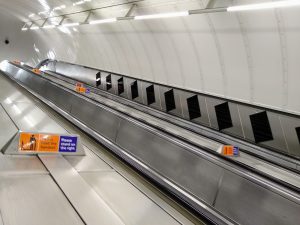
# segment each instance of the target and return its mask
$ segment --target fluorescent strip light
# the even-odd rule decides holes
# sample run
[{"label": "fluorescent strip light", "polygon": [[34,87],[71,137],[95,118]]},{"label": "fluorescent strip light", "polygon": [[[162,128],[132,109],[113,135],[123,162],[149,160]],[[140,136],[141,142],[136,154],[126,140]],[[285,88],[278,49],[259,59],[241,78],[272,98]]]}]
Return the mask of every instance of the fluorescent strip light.
[{"label": "fluorescent strip light", "polygon": [[27,29],[29,28],[24,27],[20,30],[25,31],[29,30]]},{"label": "fluorescent strip light", "polygon": [[29,28],[32,30],[37,30],[41,28],[37,26]]},{"label": "fluorescent strip light", "polygon": [[188,16],[189,14],[189,12],[187,11],[183,11],[181,12],[177,12],[167,13],[157,14],[147,15],[135,16],[134,19],[137,20],[155,19],[160,18],[166,18],[179,17]]},{"label": "fluorescent strip light", "polygon": [[90,20],[89,24],[97,24],[110,23],[118,21],[117,20],[117,18],[110,18],[108,19],[97,20],[91,21]]},{"label": "fluorescent strip light", "polygon": [[31,18],[35,16],[35,14],[31,14],[27,17]]},{"label": "fluorescent strip light", "polygon": [[80,5],[85,3],[85,1],[80,1],[73,3],[73,6]]},{"label": "fluorescent strip light", "polygon": [[66,24],[62,24],[61,26],[66,27],[70,27],[77,26],[81,25],[78,23],[70,23]]},{"label": "fluorescent strip light", "polygon": [[53,11],[57,11],[58,10],[65,9],[67,7],[65,5],[61,5],[61,6],[56,7],[51,10]]},{"label": "fluorescent strip light", "polygon": [[57,27],[54,25],[46,25],[41,28],[47,29],[51,29]]},{"label": "fluorescent strip light", "polygon": [[38,15],[46,14],[49,13],[49,9],[48,11],[43,11],[38,13]]},{"label": "fluorescent strip light", "polygon": [[286,0],[284,1],[279,1],[269,2],[254,4],[244,5],[228,7],[227,10],[229,12],[242,11],[259,10],[268,9],[281,8],[295,6],[300,6],[300,0]]}]

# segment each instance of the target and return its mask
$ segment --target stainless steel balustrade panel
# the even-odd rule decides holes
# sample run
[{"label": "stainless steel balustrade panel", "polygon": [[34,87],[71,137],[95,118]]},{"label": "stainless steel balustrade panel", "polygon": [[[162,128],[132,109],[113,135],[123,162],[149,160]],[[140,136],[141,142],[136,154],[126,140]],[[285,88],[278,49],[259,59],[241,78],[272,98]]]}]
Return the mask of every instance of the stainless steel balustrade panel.
[{"label": "stainless steel balustrade panel", "polygon": [[0,107],[0,152],[4,146],[8,143],[18,131],[17,127],[15,126],[13,122],[9,117],[2,106],[1,104]]},{"label": "stainless steel balustrade panel", "polygon": [[46,82],[43,87],[44,89],[44,93],[42,93],[42,97],[43,96],[57,105],[61,108],[68,112],[70,111],[72,106],[71,101],[72,97],[73,97],[72,93],[66,91],[54,85],[49,82]]},{"label": "stainless steel balustrade panel", "polygon": [[49,175],[38,175],[9,176],[0,176],[0,205],[2,218],[4,224],[11,225],[56,225],[64,224],[65,225],[82,225],[84,224],[64,195]]},{"label": "stainless steel balustrade panel", "polygon": [[50,172],[52,177],[66,196],[70,202],[87,225],[125,225],[117,213],[112,210],[109,206],[96,192],[89,184],[85,182],[78,172],[70,165],[64,157],[57,155],[39,155],[39,157],[45,166]]},{"label": "stainless steel balustrade panel", "polygon": [[72,101],[72,107],[71,114],[81,121],[85,123],[88,126],[97,131],[102,135],[107,138],[113,141],[115,141],[115,139],[117,131],[119,124],[120,118],[112,113],[103,109],[102,109],[94,104],[83,99],[77,98],[76,99],[75,95]]},{"label": "stainless steel balustrade panel", "polygon": [[64,157],[72,166],[74,168],[79,172],[87,172],[106,171],[115,171],[110,166],[97,156],[90,150],[84,146],[83,145],[85,152],[86,156],[64,156]]},{"label": "stainless steel balustrade panel", "polygon": [[44,84],[45,86],[46,82],[44,79],[40,79],[40,75],[34,74],[29,74],[24,71],[20,76],[21,78],[20,80],[25,84],[31,89],[40,94],[44,94],[45,90]]},{"label": "stainless steel balustrade panel", "polygon": [[116,212],[118,212],[118,214],[125,224],[130,225],[180,225],[180,223],[178,222],[163,210],[139,190],[130,183],[124,178],[114,171],[105,171],[101,172],[96,172],[90,173],[86,172],[80,174],[83,178],[98,194],[104,201],[108,203],[111,208]]},{"label": "stainless steel balustrade panel", "polygon": [[224,175],[216,200],[215,208],[224,214],[243,225],[295,225],[300,224],[300,205],[279,195],[252,182],[239,176],[227,171]]},{"label": "stainless steel balustrade panel", "polygon": [[63,63],[61,62],[56,62],[56,72],[62,74],[63,74],[69,77],[73,77],[75,79],[80,80],[84,82],[92,85],[95,86],[96,78],[96,74],[100,71],[77,65]]},{"label": "stainless steel balustrade panel", "polygon": [[201,158],[195,154],[192,153],[188,150],[180,147],[144,129],[126,121],[122,121],[118,134],[116,142],[117,144],[152,168],[163,176],[170,180],[209,204],[213,203],[217,190],[219,180],[222,174],[222,168],[221,168],[206,160]]},{"label": "stainless steel balustrade panel", "polygon": [[9,176],[14,175],[12,176],[35,174],[35,175],[40,174],[48,174],[48,172],[39,159],[35,156],[29,156],[21,155],[23,156],[17,155],[0,155],[0,179],[2,179],[1,176]]}]

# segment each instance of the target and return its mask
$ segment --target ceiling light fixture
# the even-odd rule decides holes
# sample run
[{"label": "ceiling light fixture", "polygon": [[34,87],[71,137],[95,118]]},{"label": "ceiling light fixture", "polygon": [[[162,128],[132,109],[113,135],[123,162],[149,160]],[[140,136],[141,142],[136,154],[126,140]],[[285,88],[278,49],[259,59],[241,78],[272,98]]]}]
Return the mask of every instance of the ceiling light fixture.
[{"label": "ceiling light fixture", "polygon": [[56,11],[61,10],[66,8],[66,5],[63,5],[55,7],[51,10],[53,11]]},{"label": "ceiling light fixture", "polygon": [[46,14],[49,13],[49,9],[48,11],[43,11],[38,13],[38,15]]},{"label": "ceiling light fixture", "polygon": [[82,1],[78,1],[74,3],[73,2],[73,6],[79,5],[83,4],[87,2],[91,2],[91,0],[80,0]]},{"label": "ceiling light fixture", "polygon": [[236,6],[232,6],[227,8],[228,13],[229,12],[242,11],[259,10],[268,9],[281,8],[295,6],[300,6],[300,0],[287,0],[283,1],[278,1],[261,3],[244,5]]},{"label": "ceiling light fixture", "polygon": [[68,24],[63,24],[60,26],[65,27],[69,27],[78,26],[81,24],[79,23],[66,23]]},{"label": "ceiling light fixture", "polygon": [[51,29],[57,27],[54,25],[46,25],[41,28],[47,29]]},{"label": "ceiling light fixture", "polygon": [[[186,16],[198,14],[216,13],[223,12],[233,12],[240,11],[259,10],[266,9],[283,8],[295,6],[300,6],[300,0],[277,0],[279,1],[268,2],[253,4],[233,6],[227,7],[229,8],[224,7],[216,8],[198,9],[185,11],[164,13],[157,14],[143,15],[123,17],[111,18],[108,19],[94,20],[87,22],[89,15],[84,22],[80,23],[75,23],[63,24],[58,26],[52,25],[41,27],[46,28],[63,27],[70,27],[82,25],[87,23],[90,24],[97,24],[110,23],[123,20],[143,20],[165,18],[184,17]],[[33,27],[27,28],[25,24],[21,31],[25,31],[29,29],[34,30],[39,29],[39,27]],[[75,5],[82,4],[86,2],[90,2],[92,0],[81,0],[72,4]],[[62,6],[55,7],[52,11],[65,8],[65,5],[60,5]],[[48,11],[38,12],[39,15],[50,12]],[[61,24],[66,16],[67,15],[59,15],[63,18],[60,23]],[[90,9],[89,12],[90,13],[98,9]],[[87,11],[82,11],[74,13],[75,14],[81,13]],[[35,15],[30,13],[29,17],[33,17]],[[47,17],[45,21],[54,17]],[[31,23],[35,23],[35,21],[30,21]]]},{"label": "ceiling light fixture", "polygon": [[35,27],[30,27],[30,30],[38,30],[40,28],[37,26],[33,26]]},{"label": "ceiling light fixture", "polygon": [[181,11],[183,12],[179,12],[163,13],[159,14],[145,15],[135,16],[134,19],[137,20],[145,20],[150,19],[167,18],[180,17],[187,16],[189,15],[189,11]]},{"label": "ceiling light fixture", "polygon": [[89,24],[97,24],[110,23],[118,21],[117,20],[117,18],[108,18],[110,19],[95,20],[89,22]]}]

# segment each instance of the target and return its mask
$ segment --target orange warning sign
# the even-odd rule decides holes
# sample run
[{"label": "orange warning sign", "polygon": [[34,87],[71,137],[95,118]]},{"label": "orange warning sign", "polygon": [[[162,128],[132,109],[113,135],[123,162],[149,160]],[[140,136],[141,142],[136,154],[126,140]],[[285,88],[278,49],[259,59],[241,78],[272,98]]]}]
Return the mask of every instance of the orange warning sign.
[{"label": "orange warning sign", "polygon": [[21,62],[17,60],[13,61],[14,64],[21,65]]},{"label": "orange warning sign", "polygon": [[86,88],[82,87],[76,86],[75,90],[77,91],[75,92],[84,93],[86,92]]},{"label": "orange warning sign", "polygon": [[228,146],[223,146],[222,153],[223,155],[230,156],[238,156],[239,154],[239,148],[235,146],[227,145]]},{"label": "orange warning sign", "polygon": [[19,151],[44,152],[58,152],[59,146],[59,142],[60,136],[56,135],[39,134],[29,133],[20,133],[19,146]]},{"label": "orange warning sign", "polygon": [[37,151],[38,147],[39,139],[39,134],[24,133],[20,133],[19,146],[19,151]]},{"label": "orange warning sign", "polygon": [[55,135],[52,135],[40,134],[39,145],[39,151],[44,152],[58,152],[59,146],[59,136]]},{"label": "orange warning sign", "polygon": [[33,70],[32,68],[32,72],[34,72],[36,74],[41,75],[41,71],[38,69],[34,68]]}]

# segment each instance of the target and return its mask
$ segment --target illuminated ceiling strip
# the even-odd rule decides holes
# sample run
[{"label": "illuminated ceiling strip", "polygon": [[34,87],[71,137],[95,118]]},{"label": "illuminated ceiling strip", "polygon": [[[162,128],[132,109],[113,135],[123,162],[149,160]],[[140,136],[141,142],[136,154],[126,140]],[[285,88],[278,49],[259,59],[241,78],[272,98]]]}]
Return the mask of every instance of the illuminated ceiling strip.
[{"label": "illuminated ceiling strip", "polygon": [[134,16],[134,19],[137,20],[146,20],[150,19],[167,18],[180,17],[187,16],[189,15],[189,11],[181,11],[183,12],[178,12],[164,13],[158,14],[146,15]]},{"label": "illuminated ceiling strip", "polygon": [[33,26],[29,28],[31,29],[29,30],[37,30],[41,28],[37,26]]},{"label": "illuminated ceiling strip", "polygon": [[258,10],[269,9],[280,8],[296,6],[300,6],[300,0],[286,0],[284,1],[278,1],[261,3],[245,5],[236,6],[228,7],[227,10],[228,12],[243,11]]},{"label": "illuminated ceiling strip", "polygon": [[86,2],[90,2],[92,0],[80,0],[82,1],[78,1],[74,3],[73,2],[73,6],[80,5],[86,3]]},{"label": "illuminated ceiling strip", "polygon": [[110,19],[95,20],[89,22],[89,24],[97,24],[110,23],[118,21],[117,20],[117,18],[108,18]]},{"label": "illuminated ceiling strip", "polygon": [[69,27],[78,26],[81,24],[79,23],[66,23],[68,24],[63,24],[60,26],[65,27]]},{"label": "illuminated ceiling strip", "polygon": [[41,28],[45,29],[51,29],[56,27],[56,25],[46,25]]},{"label": "illuminated ceiling strip", "polygon": [[[221,8],[202,9],[185,11],[177,12],[164,13],[148,15],[143,15],[128,17],[108,18],[110,19],[94,20],[87,23],[89,24],[99,24],[115,22],[119,20],[145,20],[152,19],[167,18],[182,17],[191,15],[196,14],[200,14],[220,12],[234,12],[243,11],[256,10],[269,9],[289,7],[296,6],[300,6],[300,0],[284,0],[286,1],[280,0],[282,1],[269,2],[254,4],[243,5],[237,6],[233,6],[226,8],[225,7]],[[76,23],[62,24],[61,26],[65,27],[80,26],[78,25],[88,24],[85,22],[83,23]],[[40,27],[30,27],[31,30],[35,30]],[[25,25],[22,29],[24,31],[28,30],[28,27],[27,30]],[[91,0],[82,0],[81,2],[86,2]],[[48,28],[55,28],[57,26],[52,26]],[[95,10],[94,8],[89,11]],[[65,15],[62,15],[63,19]],[[47,26],[43,27],[47,29]],[[80,13],[82,12],[77,12]]]}]

